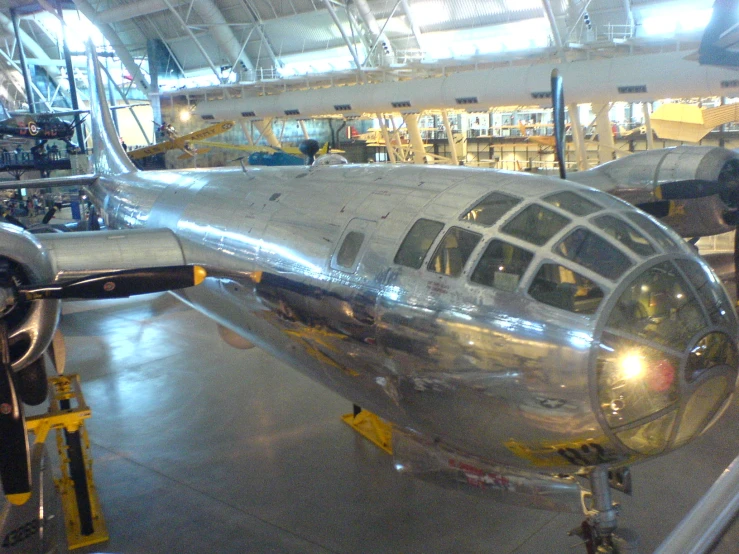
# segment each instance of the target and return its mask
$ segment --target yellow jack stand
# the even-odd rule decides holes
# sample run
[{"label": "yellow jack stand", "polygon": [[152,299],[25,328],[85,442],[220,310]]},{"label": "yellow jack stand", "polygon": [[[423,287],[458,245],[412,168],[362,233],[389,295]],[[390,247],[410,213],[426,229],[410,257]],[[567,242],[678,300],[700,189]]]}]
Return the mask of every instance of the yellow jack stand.
[{"label": "yellow jack stand", "polygon": [[[91,417],[91,412],[85,401],[81,390],[79,376],[74,374],[49,378],[50,387],[52,394],[48,413],[27,418],[27,429],[35,434],[37,443],[45,442],[50,430],[55,429],[62,477],[56,481],[64,509],[69,549],[74,549],[106,541],[109,537],[94,483],[89,439],[85,429],[83,420]],[[78,498],[83,499],[82,505],[78,505]],[[72,407],[72,400],[76,406]]]},{"label": "yellow jack stand", "polygon": [[376,415],[355,405],[354,413],[343,415],[341,419],[361,435],[372,442],[387,453],[392,455],[392,426]]}]

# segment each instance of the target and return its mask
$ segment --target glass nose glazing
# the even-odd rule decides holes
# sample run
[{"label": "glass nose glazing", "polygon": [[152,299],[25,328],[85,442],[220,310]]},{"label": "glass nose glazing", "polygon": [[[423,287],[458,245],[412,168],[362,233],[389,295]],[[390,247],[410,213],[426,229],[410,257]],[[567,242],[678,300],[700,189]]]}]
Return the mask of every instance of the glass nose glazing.
[{"label": "glass nose glazing", "polygon": [[620,294],[610,313],[600,341],[596,366],[597,399],[602,417],[609,430],[625,447],[642,454],[654,454],[684,443],[701,433],[726,403],[736,385],[738,364],[736,315],[724,290],[710,270],[694,260],[680,259],[656,264],[635,277]]}]

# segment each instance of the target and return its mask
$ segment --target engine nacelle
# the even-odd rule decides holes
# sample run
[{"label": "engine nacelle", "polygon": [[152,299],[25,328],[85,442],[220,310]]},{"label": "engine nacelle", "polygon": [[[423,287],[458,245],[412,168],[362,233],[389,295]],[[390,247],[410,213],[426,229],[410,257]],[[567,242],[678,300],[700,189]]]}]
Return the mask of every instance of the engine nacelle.
[{"label": "engine nacelle", "polygon": [[[57,300],[45,300],[26,303],[8,303],[7,301],[0,303],[0,316],[8,325],[10,351],[13,370],[17,372],[40,357],[50,345],[59,321],[61,302]],[[13,225],[0,222],[0,287],[11,297],[14,288],[22,284],[37,284],[53,282],[54,273],[50,259],[45,249],[34,236]]]},{"label": "engine nacelle", "polygon": [[[611,193],[641,208],[658,217],[684,237],[698,237],[728,232],[735,228],[731,221],[727,221],[727,214],[739,209],[739,157],[732,151],[718,147],[696,147],[692,146],[652,150],[638,153],[609,162],[593,169],[568,175],[567,179]],[[688,186],[715,183],[723,184],[724,193],[699,198],[664,201],[654,195],[657,185],[664,186],[672,183],[683,183]]]}]

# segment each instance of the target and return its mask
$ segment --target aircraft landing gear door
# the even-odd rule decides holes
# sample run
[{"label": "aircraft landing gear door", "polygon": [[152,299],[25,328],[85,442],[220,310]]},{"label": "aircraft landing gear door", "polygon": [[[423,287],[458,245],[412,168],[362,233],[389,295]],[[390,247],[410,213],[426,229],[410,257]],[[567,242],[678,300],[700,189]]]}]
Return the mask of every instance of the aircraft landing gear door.
[{"label": "aircraft landing gear door", "polygon": [[[377,274],[372,262],[373,257],[369,250],[371,239],[376,227],[376,221],[358,218],[354,218],[347,224],[330,261],[331,268],[339,272],[339,277],[333,286],[333,292],[340,298],[341,306],[336,315],[338,321],[343,323],[344,331],[351,336],[366,343],[374,343],[375,308],[377,296],[377,283],[372,282],[373,276]],[[346,278],[342,279],[342,273]]]}]

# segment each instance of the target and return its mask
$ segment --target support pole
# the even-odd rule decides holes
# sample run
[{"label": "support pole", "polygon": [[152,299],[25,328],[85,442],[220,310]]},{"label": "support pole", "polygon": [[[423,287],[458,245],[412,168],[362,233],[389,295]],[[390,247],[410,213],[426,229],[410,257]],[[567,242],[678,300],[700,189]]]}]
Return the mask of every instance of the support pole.
[{"label": "support pole", "polygon": [[542,5],[549,22],[552,33],[553,39],[557,48],[558,53],[562,53],[561,52],[563,48],[563,44],[556,21],[551,4],[550,5],[550,0],[542,0]]},{"label": "support pole", "polygon": [[650,150],[654,149],[652,126],[651,123],[651,102],[643,102],[643,112],[645,120],[646,132],[646,139],[647,149]]},{"label": "support pole", "polygon": [[336,12],[331,4],[331,0],[324,0],[324,3],[334,23],[338,29],[355,63],[359,80],[361,83],[365,83],[363,72],[362,74],[361,66],[356,49],[350,40],[343,28]]},{"label": "support pole", "polygon": [[20,63],[26,91],[26,97],[30,113],[36,113],[35,103],[28,66],[26,62],[23,43],[22,44],[19,26],[17,13],[15,8],[10,8],[10,12],[16,41],[18,48]]},{"label": "support pole", "polygon": [[611,104],[605,104],[598,106],[593,105],[593,109],[597,111],[595,120],[599,146],[598,153],[598,161],[601,164],[614,159],[613,153],[615,149],[615,141],[613,135],[611,123],[609,117],[609,109]]},{"label": "support pole", "polygon": [[587,153],[582,126],[580,121],[578,108],[577,104],[569,104],[567,107],[569,113],[573,138],[575,145],[578,169],[582,171],[588,169]]},{"label": "support pole", "polygon": [[455,166],[460,164],[457,155],[451,126],[449,121],[448,114],[447,110],[442,110],[442,120],[450,149],[452,162]]},{"label": "support pole", "polygon": [[281,148],[281,144],[277,138],[274,134],[272,127],[273,118],[267,118],[269,119],[254,122],[255,126],[256,126],[260,133],[265,139],[269,145],[275,148]]},{"label": "support pole", "polygon": [[[73,66],[67,40],[67,30],[63,18],[62,0],[57,0],[57,11],[61,24],[62,33],[63,53],[65,60],[71,102],[73,110],[79,110],[79,103],[77,93]],[[77,138],[77,144],[82,154],[86,154],[86,146],[84,143],[84,134],[82,130],[82,126],[79,115],[75,113],[74,118],[75,131]]]},{"label": "support pole", "polygon": [[411,145],[411,149],[414,155],[413,160],[413,164],[423,164],[427,163],[425,150],[422,137],[418,125],[419,114],[406,114],[404,119],[408,132]]},{"label": "support pole", "polygon": [[310,138],[306,128],[305,121],[303,120],[299,120],[299,124],[303,134],[304,138],[304,139],[308,140]]},{"label": "support pole", "polygon": [[385,122],[384,114],[378,112],[377,116],[388,155],[388,158],[391,163],[396,163],[397,160],[394,149],[391,144],[390,137],[387,126]]}]

